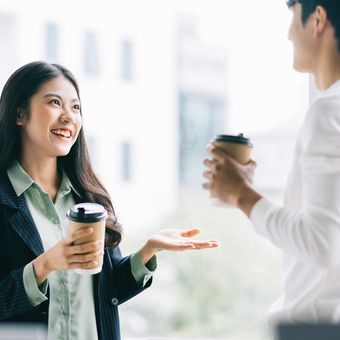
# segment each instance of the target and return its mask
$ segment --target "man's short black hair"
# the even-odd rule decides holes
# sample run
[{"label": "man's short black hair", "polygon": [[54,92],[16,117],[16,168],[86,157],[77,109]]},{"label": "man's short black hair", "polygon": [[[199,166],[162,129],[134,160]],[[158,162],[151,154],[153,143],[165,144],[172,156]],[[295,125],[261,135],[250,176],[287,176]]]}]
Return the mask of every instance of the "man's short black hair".
[{"label": "man's short black hair", "polygon": [[287,0],[286,3],[289,8],[293,6],[297,3],[301,3],[302,13],[302,21],[304,25],[310,16],[315,10],[317,6],[321,6],[327,11],[328,19],[332,25],[335,31],[335,37],[337,41],[338,46],[338,50],[340,53],[340,0]]}]

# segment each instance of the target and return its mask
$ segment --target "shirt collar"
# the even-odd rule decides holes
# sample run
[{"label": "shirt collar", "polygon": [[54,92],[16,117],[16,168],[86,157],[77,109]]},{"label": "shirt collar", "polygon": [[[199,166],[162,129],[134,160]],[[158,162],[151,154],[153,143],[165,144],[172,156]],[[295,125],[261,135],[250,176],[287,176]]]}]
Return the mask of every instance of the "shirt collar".
[{"label": "shirt collar", "polygon": [[20,165],[17,160],[16,160],[11,167],[7,169],[7,173],[15,192],[18,197],[22,195],[34,182],[32,179]]},{"label": "shirt collar", "polygon": [[320,91],[317,91],[315,96],[312,102],[313,103],[319,100],[319,99],[332,97],[340,95],[340,80],[338,80],[335,82],[330,86],[324,90]]},{"label": "shirt collar", "polygon": [[58,191],[59,193],[60,194],[64,196],[64,195],[68,194],[71,190],[79,197],[81,197],[81,196],[77,190],[76,190],[71,182],[68,177],[64,170],[62,172],[62,180]]},{"label": "shirt collar", "polygon": [[[33,185],[36,183],[33,180],[26,172],[21,166],[16,159],[11,167],[7,169],[7,173],[11,183],[17,196],[20,196]],[[66,196],[71,190],[78,195],[76,196],[82,197],[79,193],[74,187],[68,177],[64,170],[62,172],[62,180],[58,191],[58,195]]]}]

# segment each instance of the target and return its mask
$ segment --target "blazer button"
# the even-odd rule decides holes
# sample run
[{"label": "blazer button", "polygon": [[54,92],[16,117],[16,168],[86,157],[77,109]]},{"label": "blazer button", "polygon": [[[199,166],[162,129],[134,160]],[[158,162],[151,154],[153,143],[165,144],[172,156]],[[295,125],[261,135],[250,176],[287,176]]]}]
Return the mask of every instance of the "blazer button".
[{"label": "blazer button", "polygon": [[117,303],[119,302],[117,298],[112,298],[111,300],[111,304],[115,306],[119,304]]}]

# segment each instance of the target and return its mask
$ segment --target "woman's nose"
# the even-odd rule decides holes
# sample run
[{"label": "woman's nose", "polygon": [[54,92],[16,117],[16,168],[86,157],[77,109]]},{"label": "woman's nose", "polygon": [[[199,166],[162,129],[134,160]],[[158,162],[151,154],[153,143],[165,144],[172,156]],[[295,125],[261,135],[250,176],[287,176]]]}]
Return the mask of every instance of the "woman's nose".
[{"label": "woman's nose", "polygon": [[74,121],[74,117],[72,111],[67,109],[64,109],[62,115],[60,116],[60,120],[64,123],[69,123]]}]

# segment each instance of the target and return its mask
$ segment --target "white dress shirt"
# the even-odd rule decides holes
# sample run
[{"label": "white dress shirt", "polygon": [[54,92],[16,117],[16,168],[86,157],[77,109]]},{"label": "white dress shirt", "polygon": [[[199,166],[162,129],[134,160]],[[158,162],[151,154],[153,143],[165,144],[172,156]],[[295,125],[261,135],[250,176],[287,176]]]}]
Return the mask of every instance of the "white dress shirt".
[{"label": "white dress shirt", "polygon": [[283,267],[285,276],[283,294],[273,305],[269,310],[268,319],[269,324],[274,325],[280,322],[297,322],[301,321],[318,322],[322,321],[339,322],[340,318],[340,79],[329,88],[320,92],[311,104],[302,127],[298,135],[292,168],[288,180],[286,191],[284,207],[280,207],[264,198],[257,202],[251,213],[251,219],[256,231],[267,238],[283,251]]}]

